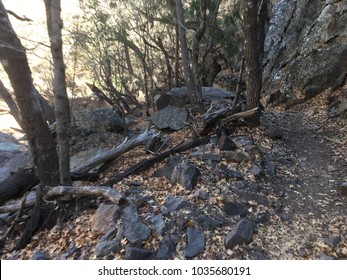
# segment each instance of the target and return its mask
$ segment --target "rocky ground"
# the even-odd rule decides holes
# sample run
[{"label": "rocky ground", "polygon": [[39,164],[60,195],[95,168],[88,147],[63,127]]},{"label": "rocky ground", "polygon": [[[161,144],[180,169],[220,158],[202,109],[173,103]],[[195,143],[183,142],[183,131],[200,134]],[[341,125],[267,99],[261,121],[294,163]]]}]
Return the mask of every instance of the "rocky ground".
[{"label": "rocky ground", "polygon": [[[242,126],[238,127],[229,135],[227,144],[222,145],[220,137],[212,136],[208,143],[175,156],[138,175],[131,176],[112,186],[123,193],[128,202],[123,205],[112,205],[107,200],[81,198],[71,203],[66,220],[50,229],[40,230],[26,248],[19,251],[11,251],[19,236],[14,236],[5,243],[2,255],[3,259],[153,259],[247,259],[347,259],[347,198],[343,195],[347,177],[347,132],[345,119],[328,119],[327,114],[327,95],[323,94],[303,105],[297,106],[288,111],[277,109],[269,110],[263,114],[261,127],[252,129]],[[105,170],[96,185],[104,183],[116,173],[139,161],[152,156],[139,147],[122,156]],[[187,128],[178,132],[168,134],[166,144],[173,146],[185,139],[191,139],[191,130]],[[133,119],[133,130],[139,128],[139,122]],[[93,143],[89,134],[89,145],[102,146],[101,143]],[[6,225],[1,224],[1,232],[5,233]]]}]

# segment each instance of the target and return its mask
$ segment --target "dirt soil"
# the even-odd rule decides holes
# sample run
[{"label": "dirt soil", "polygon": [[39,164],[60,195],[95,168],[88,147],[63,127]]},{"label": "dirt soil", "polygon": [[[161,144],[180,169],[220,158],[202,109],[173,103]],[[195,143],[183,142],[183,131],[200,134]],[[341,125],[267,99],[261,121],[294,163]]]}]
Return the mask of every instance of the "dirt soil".
[{"label": "dirt soil", "polygon": [[[226,250],[224,244],[226,233],[232,228],[228,226],[206,233],[207,241],[205,253],[198,256],[197,259],[347,259],[347,198],[340,193],[339,186],[347,180],[347,121],[342,119],[331,120],[327,118],[327,92],[303,105],[299,105],[288,111],[277,109],[269,110],[264,114],[262,127],[254,129],[240,128],[235,133],[251,136],[261,149],[264,156],[276,162],[276,174],[259,178],[251,177],[245,179],[260,186],[261,192],[271,202],[269,206],[259,205],[255,202],[249,204],[249,211],[254,219],[258,214],[260,220],[251,244],[238,246],[233,250]],[[83,212],[64,224],[63,229],[54,228],[49,231],[43,231],[35,235],[32,242],[24,249],[18,252],[6,252],[1,258],[17,258],[24,259],[31,258],[36,250],[48,251],[52,258],[64,252],[71,243],[84,248],[84,252],[78,258],[94,258],[92,251],[98,239],[90,232],[90,222],[95,211],[91,209]],[[173,188],[165,179],[152,178],[151,174],[163,164],[158,164],[146,173],[131,177],[115,187],[123,191],[131,182],[138,181],[149,187],[144,195],[153,195],[157,204],[163,204],[167,194],[184,196],[189,199],[193,199],[191,193],[179,188]],[[211,199],[204,204],[198,204],[201,209],[222,208],[225,197],[233,197],[229,189],[224,187],[226,182],[213,175],[213,171],[205,166],[198,166],[202,171],[202,179],[197,187],[210,192]],[[119,159],[115,165],[102,175],[101,182],[116,172],[123,169],[134,161],[144,156],[140,149],[135,149],[130,156]],[[266,132],[269,127],[276,128],[283,135],[281,139],[271,139]],[[183,236],[177,247],[177,259],[184,259],[183,249],[186,236]],[[144,246],[150,248],[157,248],[160,238],[150,240]],[[145,217],[147,212],[156,211],[147,204],[142,210],[141,217]],[[249,166],[240,166],[240,170],[249,169]],[[181,139],[185,135],[175,136]],[[121,254],[114,258],[123,258]],[[171,141],[175,141],[174,134]],[[206,184],[211,181],[211,185]]]}]

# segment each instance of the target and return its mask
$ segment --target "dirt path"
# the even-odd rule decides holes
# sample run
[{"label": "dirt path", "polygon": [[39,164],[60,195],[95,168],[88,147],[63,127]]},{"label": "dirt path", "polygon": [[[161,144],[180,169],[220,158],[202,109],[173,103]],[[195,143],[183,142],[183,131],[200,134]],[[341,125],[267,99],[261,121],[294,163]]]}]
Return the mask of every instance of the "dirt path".
[{"label": "dirt path", "polygon": [[306,258],[312,259],[323,258],[346,258],[347,248],[346,244],[347,234],[347,200],[338,192],[338,185],[347,179],[347,169],[345,159],[339,155],[331,146],[328,137],[331,133],[316,123],[307,119],[304,113],[299,111],[274,113],[272,117],[273,124],[282,131],[283,137],[276,147],[278,151],[288,162],[288,168],[283,169],[273,182],[276,186],[281,185],[284,191],[282,196],[283,212],[279,219],[272,218],[270,227],[261,229],[262,235],[271,236],[263,241],[259,239],[263,247],[269,254],[272,259],[289,259]]}]

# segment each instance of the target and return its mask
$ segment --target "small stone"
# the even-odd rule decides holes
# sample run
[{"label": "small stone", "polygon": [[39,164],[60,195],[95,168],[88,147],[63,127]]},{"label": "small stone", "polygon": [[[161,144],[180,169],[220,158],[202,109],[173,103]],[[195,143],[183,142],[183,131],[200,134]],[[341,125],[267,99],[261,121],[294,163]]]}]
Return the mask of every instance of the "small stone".
[{"label": "small stone", "polygon": [[262,252],[258,251],[253,251],[251,257],[252,255],[252,260],[268,260],[270,259],[266,257]]},{"label": "small stone", "polygon": [[165,223],[161,215],[156,215],[152,217],[148,220],[150,221],[152,226],[159,235],[162,235],[164,231],[165,227]]},{"label": "small stone", "polygon": [[154,258],[154,254],[153,251],[139,248],[136,247],[126,246],[124,259],[127,260],[151,260]]},{"label": "small stone", "polygon": [[255,163],[249,171],[249,173],[255,176],[258,176],[262,174],[263,173],[263,169],[258,165],[256,164]]},{"label": "small stone", "polygon": [[239,163],[243,161],[251,161],[251,158],[249,154],[241,151],[221,151],[220,153],[222,157],[224,157],[227,161]]},{"label": "small stone", "polygon": [[119,252],[120,252],[121,248],[119,242],[114,240],[110,241],[104,241],[97,244],[95,250],[95,255],[98,257],[105,257],[111,255],[113,255]]},{"label": "small stone", "polygon": [[150,235],[151,234],[151,230],[144,224],[138,215],[136,206],[129,206],[124,209],[123,214],[123,220],[124,236],[132,243],[136,244],[146,240]]},{"label": "small stone", "polygon": [[202,231],[189,227],[187,229],[188,243],[184,250],[184,253],[187,258],[192,258],[194,257],[205,250],[205,237]]},{"label": "small stone", "polygon": [[333,260],[336,258],[331,256],[330,256],[324,253],[321,253],[320,258],[320,260]]},{"label": "small stone", "polygon": [[224,211],[228,214],[232,216],[238,215],[242,217],[246,216],[247,215],[247,211],[245,207],[241,204],[236,202],[225,202],[224,205]]},{"label": "small stone", "polygon": [[276,140],[277,139],[282,139],[283,135],[282,131],[279,129],[273,126],[270,126],[266,128],[265,133],[266,135],[272,139]]},{"label": "small stone", "polygon": [[32,259],[33,260],[49,260],[51,259],[45,252],[41,251],[36,251],[33,256]]},{"label": "small stone", "polygon": [[121,208],[117,205],[101,203],[96,212],[93,218],[91,223],[91,227],[92,231],[98,234],[104,234],[112,227],[114,227],[118,219],[120,218],[121,214]]},{"label": "small stone", "polygon": [[236,145],[233,140],[230,139],[226,134],[227,133],[222,133],[222,134],[219,140],[218,144],[220,151],[230,151],[236,148]]},{"label": "small stone", "polygon": [[252,241],[252,239],[254,231],[254,226],[253,222],[249,220],[244,218],[245,219],[240,220],[231,231],[227,234],[226,241],[226,248],[228,249],[232,249],[237,245],[246,244]]},{"label": "small stone", "polygon": [[340,243],[341,239],[339,236],[334,236],[332,237],[331,237],[324,239],[324,243],[331,247],[331,248],[335,249],[338,245]]},{"label": "small stone", "polygon": [[292,220],[293,216],[292,214],[283,213],[279,215],[280,218],[282,222],[290,222]]},{"label": "small stone", "polygon": [[186,188],[187,190],[191,190],[194,189],[197,183],[200,173],[199,169],[194,165],[185,160],[181,163],[182,164],[177,165],[173,170],[171,177],[171,182],[174,184],[179,184]]},{"label": "small stone", "polygon": [[209,198],[209,194],[206,192],[200,189],[196,190],[194,193],[194,197],[196,197],[203,200],[208,200]]},{"label": "small stone", "polygon": [[174,257],[175,252],[176,254],[176,245],[174,241],[168,235],[164,237],[164,238],[160,243],[156,258],[156,259],[161,260],[172,260]]},{"label": "small stone", "polygon": [[236,145],[237,147],[242,148],[248,145],[254,145],[254,143],[252,139],[250,137],[241,135],[240,136],[236,136],[232,138],[232,139]]},{"label": "small stone", "polygon": [[166,197],[166,206],[170,212],[178,211],[179,210],[183,208],[188,208],[192,205],[189,202],[183,199],[178,197],[174,197],[169,195],[169,196]]}]

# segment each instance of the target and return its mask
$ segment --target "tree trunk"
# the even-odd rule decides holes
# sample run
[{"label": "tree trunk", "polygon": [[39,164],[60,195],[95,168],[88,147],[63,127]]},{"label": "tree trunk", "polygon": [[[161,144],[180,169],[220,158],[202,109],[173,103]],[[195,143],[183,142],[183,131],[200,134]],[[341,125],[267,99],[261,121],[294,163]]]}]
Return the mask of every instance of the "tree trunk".
[{"label": "tree trunk", "polygon": [[44,0],[46,12],[48,32],[50,39],[54,70],[54,84],[53,84],[55,100],[55,111],[57,126],[57,136],[59,160],[60,183],[63,185],[71,185],[70,168],[69,136],[70,118],[69,100],[68,99],[66,87],[65,66],[63,58],[62,39],[61,31],[63,23],[60,14],[61,9],[60,4],[60,0]]},{"label": "tree trunk", "polygon": [[[262,76],[263,64],[262,66],[265,32],[265,24],[267,8],[267,0],[248,0],[242,2],[243,8],[243,14],[245,38],[245,65],[246,69],[245,73],[247,92],[246,100],[247,98],[246,110],[249,110],[253,108],[260,107],[260,97],[262,86]],[[258,110],[257,114],[247,119],[247,123],[251,126],[259,126],[260,110]]]},{"label": "tree trunk", "polygon": [[23,129],[23,127],[21,115],[19,109],[16,104],[11,95],[7,90],[3,84],[1,80],[0,81],[0,96],[5,102],[9,108],[10,109],[10,113],[15,119],[22,129]]},{"label": "tree trunk", "polygon": [[31,73],[24,48],[12,27],[7,14],[6,10],[1,1],[0,2],[0,59],[12,85],[15,97],[22,115],[24,129],[26,133],[36,169],[40,182],[45,185],[53,186],[58,184],[59,180],[59,172],[58,157],[53,139],[47,124],[44,119],[39,101],[33,93],[34,89]]}]

